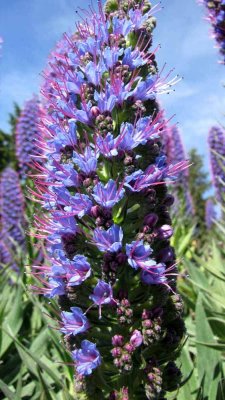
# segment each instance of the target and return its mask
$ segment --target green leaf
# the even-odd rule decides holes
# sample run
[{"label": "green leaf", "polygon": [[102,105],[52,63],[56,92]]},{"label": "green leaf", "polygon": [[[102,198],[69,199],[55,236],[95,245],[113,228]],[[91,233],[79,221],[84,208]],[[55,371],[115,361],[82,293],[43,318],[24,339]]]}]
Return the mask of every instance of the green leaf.
[{"label": "green leaf", "polygon": [[189,352],[189,348],[188,341],[182,349],[181,356],[180,355],[179,361],[181,364],[181,368],[182,374],[184,378],[185,379],[189,377],[188,381],[184,384],[179,391],[179,393],[177,399],[179,400],[196,399],[196,395],[198,388],[198,381],[196,375],[195,367],[190,356]]},{"label": "green leaf", "polygon": [[4,394],[7,398],[7,399],[12,400],[20,400],[17,397],[16,393],[12,392],[6,384],[1,380],[0,381],[0,388]]},{"label": "green leaf", "polygon": [[[10,329],[14,334],[15,335],[18,333],[22,325],[23,321],[23,314],[24,310],[22,306],[22,299],[23,291],[21,286],[19,286],[16,292],[17,293],[13,293],[13,297],[10,300],[10,304],[12,305],[10,313],[6,316],[5,317],[2,326],[2,331]],[[8,335],[4,335],[3,334],[1,343],[0,356],[2,357],[3,355],[13,342],[13,338]]]},{"label": "green leaf", "polygon": [[[197,366],[199,378],[200,383],[203,388],[203,396],[207,397],[210,393],[214,393],[216,399],[216,394],[218,387],[219,382],[221,378],[221,373],[217,371],[220,367],[221,360],[220,353],[214,349],[206,347],[205,343],[216,343],[214,339],[213,333],[207,320],[207,317],[203,305],[203,295],[200,291],[197,301],[196,308],[196,337],[197,359]],[[207,400],[210,400],[209,396]]]}]

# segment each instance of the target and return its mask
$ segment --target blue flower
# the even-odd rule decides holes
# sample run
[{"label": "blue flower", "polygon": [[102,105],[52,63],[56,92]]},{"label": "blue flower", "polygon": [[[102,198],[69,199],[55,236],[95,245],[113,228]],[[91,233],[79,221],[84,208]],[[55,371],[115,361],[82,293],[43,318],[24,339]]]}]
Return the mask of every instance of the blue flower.
[{"label": "blue flower", "polygon": [[110,87],[108,86],[107,86],[105,91],[100,92],[100,93],[97,91],[94,92],[94,99],[97,103],[97,107],[98,107],[101,113],[103,113],[107,111],[110,112],[112,111],[117,101],[117,97],[109,91]]},{"label": "blue flower", "polygon": [[102,79],[102,75],[107,71],[107,69],[103,61],[104,60],[100,60],[99,64],[98,62],[97,64],[91,61],[85,66],[85,70],[84,71],[86,75],[89,82],[96,86],[100,85],[101,79]]},{"label": "blue flower", "polygon": [[126,244],[126,253],[128,257],[128,261],[129,265],[136,269],[139,267],[143,267],[146,263],[147,261],[149,264],[149,257],[152,252],[152,251],[151,247],[147,244],[145,245],[143,244],[143,240],[139,241],[134,241],[130,244]]},{"label": "blue flower", "polygon": [[68,286],[75,286],[79,285],[83,282],[88,278],[90,277],[91,273],[91,267],[85,256],[81,255],[76,255],[71,261],[67,260],[67,264],[64,264],[64,268],[66,269],[66,276],[68,284]]},{"label": "blue flower", "polygon": [[153,264],[149,269],[144,270],[141,274],[141,278],[143,282],[149,285],[161,284],[165,284],[166,280],[165,272],[166,268],[164,264],[156,264],[156,262],[154,266]]},{"label": "blue flower", "polygon": [[68,312],[64,311],[61,313],[62,323],[62,328],[59,330],[64,333],[70,335],[74,335],[74,336],[78,334],[86,331],[90,326],[90,325],[86,317],[83,313],[81,309],[78,307],[72,307],[70,308],[71,312]]},{"label": "blue flower", "polygon": [[51,170],[51,175],[52,179],[54,176],[56,180],[63,183],[66,187],[78,187],[79,185],[79,176],[77,172],[74,169],[72,164],[57,164],[57,169],[56,167],[52,167]]},{"label": "blue flower", "polygon": [[123,48],[119,49],[116,47],[111,48],[107,46],[103,51],[102,56],[104,60],[105,64],[106,65],[108,69],[112,69],[114,65],[115,65],[119,58],[123,53]]},{"label": "blue flower", "polygon": [[98,228],[94,229],[93,240],[100,251],[105,252],[103,251],[115,252],[119,251],[121,249],[122,245],[123,233],[122,228],[117,225],[113,225],[106,231],[102,229]]},{"label": "blue flower", "polygon": [[87,340],[83,340],[81,344],[81,349],[76,350],[72,351],[72,356],[75,363],[76,369],[79,375],[86,376],[91,374],[93,369],[97,368],[101,363],[101,359],[99,351],[96,348],[96,344],[93,343]]},{"label": "blue flower", "polygon": [[46,292],[46,297],[50,297],[51,298],[56,296],[60,296],[65,294],[65,282],[60,278],[50,278],[47,285],[49,287],[45,290]]},{"label": "blue flower", "polygon": [[100,182],[95,186],[93,192],[93,196],[96,202],[104,207],[109,208],[111,208],[123,198],[125,191],[121,186],[117,190],[117,186],[115,181],[111,179],[110,179],[105,186]]},{"label": "blue flower", "polygon": [[123,61],[122,61],[124,65],[128,65],[130,68],[132,70],[136,68],[145,64],[146,64],[146,61],[143,59],[141,54],[139,50],[137,49],[132,50],[132,47],[129,47],[125,49],[124,54]]},{"label": "blue flower", "polygon": [[109,133],[106,133],[108,134],[104,137],[100,136],[97,137],[96,144],[97,148],[101,154],[102,154],[107,158],[114,157],[112,156],[117,156],[118,152],[116,139],[115,141],[113,134]]},{"label": "blue flower", "polygon": [[[75,121],[74,119],[70,119],[69,121],[68,119],[68,125],[69,127],[68,132],[65,133],[64,131],[60,129],[58,125],[54,124],[51,124],[48,128],[49,132],[50,132],[54,135],[53,139],[49,140],[48,142],[49,144],[53,144],[55,148],[55,152],[58,153],[67,146],[72,147],[73,147],[77,144],[76,125]],[[52,156],[52,151],[51,154]]]},{"label": "blue flower", "polygon": [[67,202],[67,204],[64,208],[64,209],[68,214],[77,216],[80,218],[81,218],[90,211],[91,207],[92,207],[92,203],[88,196],[84,194],[76,193],[75,195],[70,197],[69,204]]},{"label": "blue flower", "polygon": [[112,20],[112,24],[113,34],[117,35],[121,35],[125,36],[128,35],[132,28],[132,23],[130,20],[126,19],[121,19],[115,16]]},{"label": "blue flower", "polygon": [[90,146],[87,146],[84,151],[84,154],[81,154],[74,151],[73,155],[73,159],[74,163],[78,166],[80,170],[88,176],[90,174],[91,174],[96,171],[97,167],[97,163],[98,153],[93,150],[92,150]]},{"label": "blue flower", "polygon": [[99,280],[97,284],[94,289],[93,293],[94,294],[89,296],[90,299],[93,300],[96,305],[108,304],[112,302],[113,298],[113,294],[111,285],[103,281]]}]

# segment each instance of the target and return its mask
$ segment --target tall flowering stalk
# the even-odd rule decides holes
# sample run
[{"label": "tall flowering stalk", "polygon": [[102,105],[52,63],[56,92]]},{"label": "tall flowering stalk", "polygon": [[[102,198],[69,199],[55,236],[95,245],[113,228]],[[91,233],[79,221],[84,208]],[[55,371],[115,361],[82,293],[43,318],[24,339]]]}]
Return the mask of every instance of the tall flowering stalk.
[{"label": "tall flowering stalk", "polygon": [[[180,132],[176,126],[172,126],[167,129],[162,138],[164,147],[165,155],[166,153],[168,163],[176,162],[180,162],[186,158],[185,150],[184,147]],[[179,178],[175,184],[173,184],[173,193],[177,201],[177,203],[181,202],[184,209],[187,215],[194,214],[193,204],[189,186],[189,173],[187,169],[181,174],[180,174]]]},{"label": "tall flowering stalk", "polygon": [[25,242],[24,227],[25,222],[24,215],[24,199],[20,184],[18,173],[11,168],[12,167],[8,167],[1,173],[0,184],[0,236],[2,241],[10,248],[14,250],[17,245],[21,246],[23,247]]},{"label": "tall flowering stalk", "polygon": [[205,206],[205,223],[208,230],[210,230],[212,227],[214,223],[214,221],[216,217],[216,215],[214,203],[212,199],[207,199]]},{"label": "tall flowering stalk", "polygon": [[31,164],[34,158],[40,156],[40,149],[38,148],[39,130],[39,121],[41,109],[39,100],[35,95],[31,100],[27,101],[21,113],[16,126],[16,154],[19,166],[20,174],[24,179],[31,168]]},{"label": "tall flowering stalk", "polygon": [[42,284],[32,288],[50,298],[57,297],[61,310],[61,315],[58,323],[75,366],[76,399],[83,392],[88,399],[163,399],[165,393],[178,388],[182,376],[174,361],[181,348],[181,342],[185,331],[182,315],[182,302],[176,290],[176,279],[177,271],[174,252],[169,241],[173,233],[168,209],[173,203],[173,196],[167,193],[166,181],[171,182],[188,164],[184,161],[168,164],[161,150],[160,136],[166,128],[156,102],[156,95],[170,90],[174,80],[169,81],[158,72],[155,61],[155,50],[151,50],[152,32],[155,25],[154,12],[158,7],[151,8],[150,2],[131,1],[107,2],[104,12],[99,2],[99,13],[93,12],[77,26],[76,39],[67,37],[67,50],[64,54],[55,52],[55,61],[51,65],[43,90],[47,111],[42,126],[45,163],[39,169],[36,179],[38,197],[46,211],[45,215],[37,218],[37,236],[46,239],[50,264],[34,267],[34,275]]},{"label": "tall flowering stalk", "polygon": [[209,148],[210,154],[211,168],[211,172],[217,199],[220,202],[224,200],[225,184],[224,185],[225,179],[225,132],[223,128],[216,127],[212,127],[209,132],[208,139]]},{"label": "tall flowering stalk", "polygon": [[225,0],[200,0],[199,3],[204,4],[207,10],[207,18],[210,23],[211,23],[212,27],[212,35],[215,39],[221,55],[222,55],[222,59],[221,61],[224,65],[225,63]]}]

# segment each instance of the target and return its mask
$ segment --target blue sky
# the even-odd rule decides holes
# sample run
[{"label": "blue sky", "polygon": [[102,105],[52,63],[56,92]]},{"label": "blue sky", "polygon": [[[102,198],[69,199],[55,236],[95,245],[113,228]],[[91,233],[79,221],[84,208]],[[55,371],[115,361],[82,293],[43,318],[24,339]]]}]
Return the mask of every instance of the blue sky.
[{"label": "blue sky", "polygon": [[[204,156],[207,166],[207,132],[211,125],[219,122],[224,123],[225,99],[225,90],[223,86],[225,79],[224,66],[217,63],[218,57],[218,51],[214,47],[214,41],[209,38],[209,24],[203,20],[204,12],[203,8],[197,5],[196,0],[162,0],[163,9],[157,15],[158,24],[154,34],[154,45],[161,43],[161,47],[157,55],[158,65],[162,66],[166,61],[168,69],[175,68],[175,72],[185,78],[176,86],[175,92],[169,95],[161,95],[160,100],[167,112],[167,116],[175,115],[173,122],[179,122],[186,148],[197,147]],[[12,109],[12,104],[14,100],[20,105],[38,91],[41,80],[40,74],[46,64],[47,55],[64,31],[74,31],[76,16],[75,10],[80,3],[76,0],[0,0],[0,34],[4,40],[0,65],[0,128],[8,130],[8,114]],[[82,0],[82,7],[87,8],[90,1]],[[92,2],[96,5],[96,0]]]}]

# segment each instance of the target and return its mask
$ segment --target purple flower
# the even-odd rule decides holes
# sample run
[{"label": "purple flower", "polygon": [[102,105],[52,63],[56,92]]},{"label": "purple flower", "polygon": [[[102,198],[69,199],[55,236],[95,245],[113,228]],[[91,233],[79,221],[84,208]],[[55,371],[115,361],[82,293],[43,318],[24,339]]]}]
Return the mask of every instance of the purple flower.
[{"label": "purple flower", "polygon": [[207,199],[205,207],[205,222],[207,229],[211,229],[213,225],[216,218],[216,213],[213,201],[211,200],[213,199]]},{"label": "purple flower", "polygon": [[106,133],[108,134],[104,137],[100,136],[97,137],[96,144],[97,148],[101,154],[103,154],[104,157],[109,158],[117,155],[118,154],[117,143],[114,137],[111,133]]},{"label": "purple flower", "polygon": [[93,300],[94,303],[99,306],[99,317],[101,320],[101,306],[107,304],[111,304],[109,303],[115,302],[113,298],[113,294],[111,285],[103,281],[99,280],[97,284],[94,289],[93,294],[88,297],[92,300]]},{"label": "purple flower", "polygon": [[89,298],[93,300],[95,304],[99,305],[104,304],[108,304],[112,301],[113,297],[112,289],[111,285],[103,281],[100,281],[100,279],[94,289],[93,295],[90,295]]},{"label": "purple flower", "polygon": [[225,159],[224,161],[225,155],[225,130],[221,128],[217,127],[212,127],[209,132],[208,139],[210,154],[211,168],[211,172],[214,185],[216,193],[217,200],[221,202],[222,201],[225,190],[224,184],[225,180]]},{"label": "purple flower", "polygon": [[[65,149],[66,147],[73,148],[76,146],[77,142],[76,128],[76,124],[74,119],[69,119],[68,122],[68,130],[64,131],[62,128],[55,124],[51,124],[47,127],[49,131],[53,137],[54,138],[50,140],[49,139],[48,144],[54,146],[55,151],[53,153],[58,153]],[[51,149],[51,153],[52,155],[52,150]]]},{"label": "purple flower", "polygon": [[79,217],[80,218],[81,218],[90,211],[91,207],[92,207],[92,203],[88,196],[84,194],[80,194],[78,193],[70,197],[69,204],[64,207],[65,211],[70,215],[74,215]]},{"label": "purple flower", "polygon": [[123,198],[124,194],[124,190],[121,185],[118,190],[117,187],[116,182],[111,179],[110,179],[106,185],[104,186],[99,182],[94,188],[93,192],[93,196],[96,202],[102,206],[107,208],[111,208]]},{"label": "purple flower", "polygon": [[26,177],[28,172],[31,167],[31,163],[34,159],[36,157],[40,156],[42,152],[38,147],[37,143],[40,135],[39,120],[40,115],[41,111],[41,107],[39,101],[37,97],[33,97],[31,100],[27,101],[18,119],[16,126],[16,154],[19,164],[20,172],[23,178]]},{"label": "purple flower", "polygon": [[[49,170],[51,171],[51,175],[53,178],[54,176],[57,181],[61,182],[67,187],[78,187],[79,185],[79,176],[77,172],[76,172],[71,164],[57,164],[57,166],[58,167],[54,166],[53,167],[49,166]],[[53,165],[55,164],[53,161]]]},{"label": "purple flower", "polygon": [[108,69],[110,69],[115,65],[119,58],[123,53],[123,48],[119,49],[117,47],[113,48],[111,48],[108,46],[103,50],[103,54],[102,55],[104,59],[105,64]]},{"label": "purple flower", "polygon": [[88,176],[90,174],[96,171],[97,167],[97,162],[98,154],[93,151],[90,146],[89,146],[85,148],[84,153],[85,154],[81,154],[74,151],[73,156],[73,160],[74,162],[84,174]]},{"label": "purple flower", "polygon": [[141,333],[138,329],[134,330],[130,339],[130,344],[135,348],[139,347],[142,343],[143,342],[143,338]]},{"label": "purple flower", "polygon": [[18,173],[8,166],[1,174],[0,189],[0,199],[1,221],[1,236],[9,248],[15,251],[15,244],[24,247],[25,243],[25,235],[24,231],[25,225],[25,218],[24,211],[25,203],[22,191],[20,186],[19,177]]},{"label": "purple flower", "polygon": [[77,335],[77,334],[85,332],[90,326],[90,325],[86,317],[83,313],[81,309],[77,307],[72,307],[70,308],[71,312],[68,312],[64,311],[61,313],[62,323],[62,327],[60,330],[64,333],[70,335]]},{"label": "purple flower", "polygon": [[146,62],[142,56],[141,52],[137,49],[132,50],[132,47],[127,47],[124,52],[123,63],[124,65],[128,65],[130,68],[132,70],[136,68],[145,64],[146,64]]},{"label": "purple flower", "polygon": [[98,228],[97,227],[94,231],[93,237],[93,241],[96,245],[100,251],[105,252],[103,251],[108,251],[112,253],[120,250],[122,246],[123,233],[122,228],[117,225],[113,225],[106,231],[102,229]]},{"label": "purple flower", "polygon": [[86,376],[91,374],[93,369],[96,369],[101,363],[101,359],[99,351],[96,348],[96,344],[93,343],[87,340],[83,340],[81,344],[81,349],[76,350],[72,351],[72,356],[75,363],[76,369],[79,375]]},{"label": "purple flower", "polygon": [[64,295],[65,293],[65,282],[62,280],[64,279],[56,278],[50,278],[48,282],[47,287],[45,290],[45,293],[46,297],[50,297],[51,298],[57,296]]},{"label": "purple flower", "polygon": [[128,263],[133,267],[131,268],[137,269],[138,267],[142,267],[147,263],[145,262],[149,262],[149,256],[151,255],[152,251],[151,247],[147,244],[145,245],[143,244],[143,240],[139,241],[134,241],[130,244],[126,244],[126,253],[128,257]]},{"label": "purple flower", "polygon": [[111,93],[108,86],[107,91],[98,93],[100,92],[95,91],[94,95],[94,99],[97,103],[97,107],[98,107],[100,112],[103,113],[109,111],[107,112],[111,112],[113,109],[116,103],[117,99],[115,95],[116,94]]},{"label": "purple flower", "polygon": [[225,64],[225,32],[224,28],[225,14],[225,4],[224,0],[217,0],[211,1],[201,0],[201,3],[205,4],[207,12],[207,20],[211,23],[212,27],[212,35],[215,39],[217,43],[217,47],[219,48],[220,53],[222,56],[221,64]]},{"label": "purple flower", "polygon": [[149,285],[164,284],[165,284],[166,280],[165,272],[166,268],[164,264],[158,264],[155,262],[151,267],[143,271],[142,270],[141,277],[142,281],[147,284]]},{"label": "purple flower", "polygon": [[86,257],[82,255],[76,255],[73,259],[73,260],[66,264],[64,264],[64,268],[66,271],[66,277],[68,281],[68,286],[75,286],[79,285],[83,282],[88,278],[90,277],[91,273],[91,267],[89,263],[88,262]]}]

